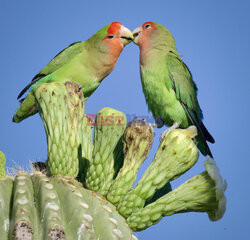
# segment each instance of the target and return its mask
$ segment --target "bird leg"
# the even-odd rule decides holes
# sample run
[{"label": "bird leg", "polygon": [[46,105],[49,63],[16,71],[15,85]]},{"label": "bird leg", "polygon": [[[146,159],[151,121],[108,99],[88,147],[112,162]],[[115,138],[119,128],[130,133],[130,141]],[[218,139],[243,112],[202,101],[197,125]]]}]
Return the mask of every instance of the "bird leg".
[{"label": "bird leg", "polygon": [[174,122],[174,124],[161,134],[160,138],[160,142],[161,142],[167,133],[169,131],[175,129],[179,127],[179,124],[176,122]]}]

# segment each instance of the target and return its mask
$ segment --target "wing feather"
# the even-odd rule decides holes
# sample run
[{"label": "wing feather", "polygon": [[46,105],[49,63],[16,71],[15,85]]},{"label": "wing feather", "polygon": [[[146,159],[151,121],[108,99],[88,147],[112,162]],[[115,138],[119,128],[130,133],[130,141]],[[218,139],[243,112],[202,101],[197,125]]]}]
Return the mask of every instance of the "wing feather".
[{"label": "wing feather", "polygon": [[167,57],[167,64],[173,90],[175,91],[177,98],[181,104],[191,123],[197,127],[199,138],[202,142],[200,144],[204,150],[205,155],[207,154],[212,157],[212,154],[206,142],[207,141],[214,143],[215,141],[202,122],[202,112],[199,105],[197,98],[197,88],[192,78],[192,74],[184,62],[175,53],[170,51]]},{"label": "wing feather", "polygon": [[60,52],[35,76],[32,80],[19,94],[17,98],[17,99],[21,98],[26,91],[35,83],[37,82],[42,78],[52,73],[58,69],[69,61],[77,55],[82,52],[83,48],[84,42],[76,42],[69,45],[69,46]]}]

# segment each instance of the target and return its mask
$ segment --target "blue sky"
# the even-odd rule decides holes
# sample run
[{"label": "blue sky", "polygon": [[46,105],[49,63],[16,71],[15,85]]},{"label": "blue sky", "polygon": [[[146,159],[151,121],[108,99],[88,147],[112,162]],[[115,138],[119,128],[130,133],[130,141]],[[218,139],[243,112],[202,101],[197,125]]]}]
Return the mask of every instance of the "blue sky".
[{"label": "blue sky", "polygon": [[[1,35],[0,41],[1,55],[0,59],[1,67],[0,104],[0,148],[6,155],[8,161],[7,166],[12,167],[13,161],[22,166],[28,166],[28,160],[37,161],[44,161],[46,157],[46,140],[42,122],[37,114],[17,125],[11,122],[12,117],[18,105],[16,98],[18,94],[23,88],[42,67],[61,50],[73,42],[86,39],[103,26],[113,21],[119,21],[132,30],[146,21],[154,21],[165,25],[171,32],[175,38],[178,52],[183,55],[183,59],[190,69],[199,89],[198,96],[204,115],[204,123],[213,135],[216,142],[211,148],[222,175],[228,181],[227,198],[227,210],[223,219],[217,222],[210,222],[205,213],[190,213],[180,214],[164,218],[157,225],[137,234],[139,239],[148,240],[153,238],[161,240],[166,239],[247,239],[249,235],[249,215],[250,211],[249,174],[250,163],[249,154],[250,145],[248,124],[250,99],[249,68],[250,47],[249,14],[250,3],[246,1],[195,1],[191,0],[163,1],[82,1],[78,0],[70,1],[57,0],[29,1],[13,1],[1,0],[0,7]],[[135,45],[130,43],[124,50],[113,72],[106,78],[98,89],[86,103],[86,112],[94,114],[100,109],[107,106],[120,110],[127,114],[145,115],[149,116],[141,87],[139,72],[139,48]],[[174,187],[204,170],[203,163],[205,157],[200,157],[198,163],[186,174],[172,183]],[[152,159],[159,143],[159,136],[165,128],[156,131],[153,147],[139,174],[140,177]]]}]

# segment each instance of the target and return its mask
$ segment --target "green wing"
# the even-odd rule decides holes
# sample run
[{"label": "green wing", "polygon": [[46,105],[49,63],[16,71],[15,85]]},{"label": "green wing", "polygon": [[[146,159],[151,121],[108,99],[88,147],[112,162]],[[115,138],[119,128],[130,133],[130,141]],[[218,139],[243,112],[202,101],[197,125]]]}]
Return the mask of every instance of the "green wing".
[{"label": "green wing", "polygon": [[20,93],[17,98],[18,100],[31,86],[42,78],[52,73],[68,62],[77,55],[83,51],[84,47],[84,42],[76,42],[70,45],[59,53],[35,76],[32,80]]},{"label": "green wing", "polygon": [[172,88],[174,89],[177,98],[181,104],[185,111],[191,123],[197,127],[198,133],[198,140],[200,145],[200,149],[203,153],[203,154],[212,156],[211,152],[206,142],[207,141],[213,143],[215,142],[213,138],[204,125],[201,120],[202,118],[202,112],[199,105],[197,98],[197,88],[192,78],[191,73],[185,63],[173,52],[169,52],[167,56],[167,64],[169,75],[171,80]]},{"label": "green wing", "polygon": [[176,96],[179,101],[187,106],[188,108],[196,113],[198,120],[200,120],[202,116],[199,104],[197,100],[197,88],[192,78],[192,76],[188,68],[182,60],[175,53],[171,52],[167,55],[167,65],[169,74],[171,81],[172,87],[176,93]]}]

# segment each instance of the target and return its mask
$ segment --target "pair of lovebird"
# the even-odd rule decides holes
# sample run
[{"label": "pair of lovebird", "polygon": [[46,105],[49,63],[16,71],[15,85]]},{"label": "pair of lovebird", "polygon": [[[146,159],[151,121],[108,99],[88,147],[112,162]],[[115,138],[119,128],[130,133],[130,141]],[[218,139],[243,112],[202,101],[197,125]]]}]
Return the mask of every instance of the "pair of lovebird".
[{"label": "pair of lovebird", "polygon": [[119,56],[125,46],[132,41],[140,47],[140,67],[142,87],[149,109],[155,118],[157,127],[162,127],[164,124],[168,126],[186,128],[192,125],[196,126],[198,133],[196,138],[198,147],[202,154],[212,156],[212,154],[208,146],[207,141],[214,143],[214,140],[202,122],[202,113],[197,98],[197,88],[193,80],[189,69],[181,59],[177,52],[174,39],[170,32],[163,26],[154,22],[146,22],[132,32],[118,22],[114,22],[107,25],[101,29],[86,41],[78,42],[72,44],[57,55],[45,66],[19,94],[18,99],[28,90],[27,96],[23,99],[13,118],[13,122],[19,122],[37,112],[33,90],[38,85],[42,83],[74,81],[80,84],[85,98],[86,99],[95,91],[105,77],[112,71],[115,66]]}]

